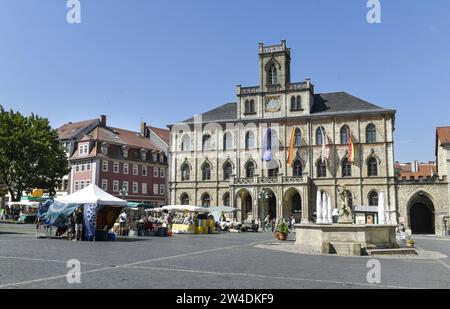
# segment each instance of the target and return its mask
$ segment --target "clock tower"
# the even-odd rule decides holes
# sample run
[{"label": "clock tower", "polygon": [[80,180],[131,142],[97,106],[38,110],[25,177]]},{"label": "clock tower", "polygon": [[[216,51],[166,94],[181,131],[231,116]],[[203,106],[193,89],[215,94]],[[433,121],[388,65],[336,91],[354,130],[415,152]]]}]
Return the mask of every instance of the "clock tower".
[{"label": "clock tower", "polygon": [[290,52],[290,48],[287,48],[286,41],[284,40],[278,45],[265,46],[262,42],[259,45],[259,76],[261,91],[264,92],[269,92],[284,91],[289,87],[290,81],[290,65],[291,61]]}]

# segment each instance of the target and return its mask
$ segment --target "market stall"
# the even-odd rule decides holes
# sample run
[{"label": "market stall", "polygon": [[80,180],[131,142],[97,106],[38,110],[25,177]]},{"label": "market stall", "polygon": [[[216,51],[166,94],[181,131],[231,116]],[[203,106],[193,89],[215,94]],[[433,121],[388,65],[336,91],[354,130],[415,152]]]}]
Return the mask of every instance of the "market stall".
[{"label": "market stall", "polygon": [[175,213],[172,226],[172,233],[177,234],[204,234],[213,233],[215,230],[215,220],[208,216],[209,211],[208,208],[195,206],[185,205],[171,205],[171,206],[163,206],[161,210]]},{"label": "market stall", "polygon": [[57,203],[72,205],[82,205],[84,216],[84,232],[85,236],[88,240],[92,240],[95,236],[95,240],[107,240],[107,233],[113,226],[123,208],[127,207],[127,201],[115,197],[102,190],[94,184],[92,184],[82,190],[70,195],[56,199]]},{"label": "market stall", "polygon": [[21,198],[21,201],[15,202],[8,202],[7,204],[10,209],[10,215],[13,220],[17,220],[18,222],[27,223],[35,223],[37,217],[37,213],[40,205],[48,199],[41,198],[39,197],[25,196]]},{"label": "market stall", "polygon": [[[239,211],[241,211],[240,209],[227,206],[218,206],[216,207],[212,207],[208,208],[209,213],[213,216],[215,221],[219,224],[221,230],[226,231],[227,231],[231,228],[233,228],[236,224],[236,222],[233,222],[229,220],[226,219],[230,217],[229,215],[231,214],[235,214]],[[235,217],[237,216],[232,216]]]}]

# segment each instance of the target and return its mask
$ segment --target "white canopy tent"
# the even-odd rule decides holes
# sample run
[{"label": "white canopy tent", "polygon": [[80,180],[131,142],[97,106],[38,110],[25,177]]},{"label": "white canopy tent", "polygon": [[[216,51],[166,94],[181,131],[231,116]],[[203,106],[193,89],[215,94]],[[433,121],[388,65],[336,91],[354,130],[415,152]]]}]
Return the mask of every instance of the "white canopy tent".
[{"label": "white canopy tent", "polygon": [[162,210],[172,211],[187,212],[201,212],[205,213],[209,212],[209,209],[207,208],[195,206],[185,205],[168,205],[170,206],[166,206],[162,207]]},{"label": "white canopy tent", "polygon": [[127,201],[118,198],[104,191],[98,187],[94,183],[85,188],[73,194],[56,199],[55,201],[62,203],[69,204],[94,204],[107,206],[126,207],[127,205]]}]

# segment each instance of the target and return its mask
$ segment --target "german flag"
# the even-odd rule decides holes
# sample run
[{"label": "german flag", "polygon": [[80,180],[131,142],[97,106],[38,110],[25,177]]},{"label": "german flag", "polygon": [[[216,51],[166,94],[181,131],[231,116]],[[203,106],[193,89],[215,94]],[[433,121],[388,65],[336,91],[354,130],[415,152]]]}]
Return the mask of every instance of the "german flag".
[{"label": "german flag", "polygon": [[353,144],[351,133],[349,128],[347,126],[347,131],[348,149],[348,158],[349,162],[354,162],[355,153],[354,148],[354,142]]},{"label": "german flag", "polygon": [[295,144],[295,136],[296,128],[292,128],[291,134],[290,145],[289,150],[287,163],[291,165],[293,164],[295,156],[294,152]]}]

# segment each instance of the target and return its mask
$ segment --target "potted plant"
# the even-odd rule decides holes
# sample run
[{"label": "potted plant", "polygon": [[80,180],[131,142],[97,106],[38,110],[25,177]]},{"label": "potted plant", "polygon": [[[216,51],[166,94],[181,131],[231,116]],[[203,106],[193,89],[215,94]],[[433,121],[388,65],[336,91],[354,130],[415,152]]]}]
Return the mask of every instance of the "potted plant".
[{"label": "potted plant", "polygon": [[289,233],[289,229],[288,224],[282,221],[277,224],[276,229],[274,235],[278,240],[285,241],[287,240],[287,237]]}]

